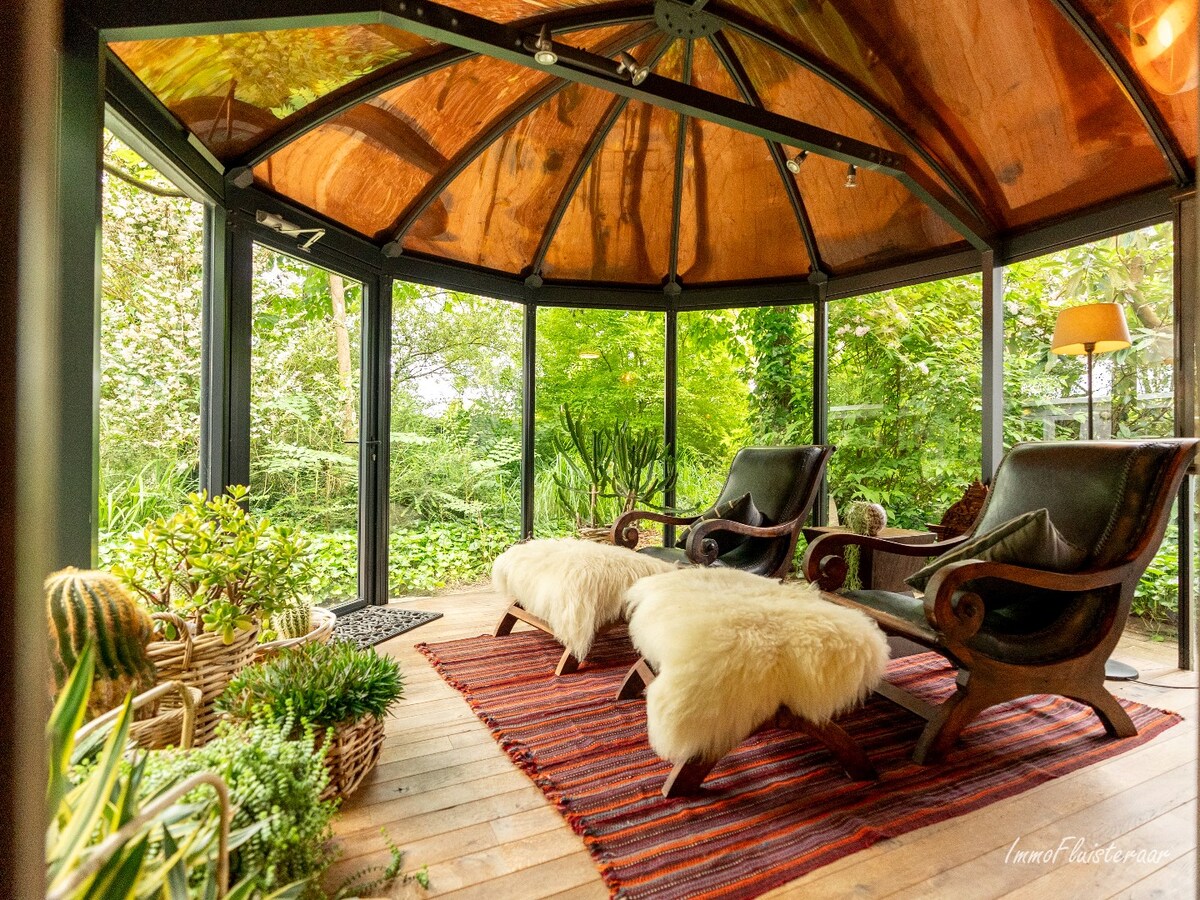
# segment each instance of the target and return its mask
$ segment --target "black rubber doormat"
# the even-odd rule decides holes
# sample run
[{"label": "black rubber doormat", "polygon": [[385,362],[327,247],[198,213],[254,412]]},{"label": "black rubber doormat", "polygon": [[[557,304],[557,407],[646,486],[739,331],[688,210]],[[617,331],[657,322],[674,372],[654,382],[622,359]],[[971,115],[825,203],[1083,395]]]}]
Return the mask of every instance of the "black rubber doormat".
[{"label": "black rubber doormat", "polygon": [[361,648],[370,647],[442,617],[442,612],[415,611],[391,607],[369,606],[338,618],[332,639],[354,643]]}]

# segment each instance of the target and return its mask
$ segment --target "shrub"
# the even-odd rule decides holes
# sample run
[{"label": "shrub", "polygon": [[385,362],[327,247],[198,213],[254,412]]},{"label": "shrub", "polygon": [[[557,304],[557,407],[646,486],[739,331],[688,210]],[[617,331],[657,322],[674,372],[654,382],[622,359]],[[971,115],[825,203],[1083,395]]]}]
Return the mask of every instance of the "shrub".
[{"label": "shrub", "polygon": [[247,488],[234,486],[227,495],[209,498],[203,493],[189,495],[188,503],[172,517],[156,519],[131,536],[113,572],[152,610],[169,610],[191,620],[198,634],[206,631],[220,633],[227,644],[231,643],[237,630],[251,628],[259,621],[293,603],[308,574],[308,539],[301,533],[285,526],[276,526],[264,518],[252,519],[239,504],[248,496]]},{"label": "shrub", "polygon": [[218,701],[218,707],[238,719],[249,719],[261,710],[263,715],[278,723],[306,722],[319,728],[332,727],[368,716],[383,717],[392,703],[403,694],[403,683],[398,664],[390,658],[339,641],[325,644],[311,643],[283,650],[274,658],[242,670],[230,683]]},{"label": "shrub", "polygon": [[312,728],[302,729],[298,740],[289,740],[293,722],[278,723],[261,718],[251,722],[222,726],[216,738],[200,748],[188,751],[170,750],[148,753],[145,766],[144,790],[147,797],[198,772],[213,772],[227,783],[236,812],[232,824],[236,829],[257,825],[257,831],[232,854],[231,871],[234,882],[248,873],[259,872],[262,887],[271,890],[299,881],[308,881],[307,897],[320,897],[319,880],[336,856],[328,845],[336,802],[319,800],[329,781],[323,751],[315,749]]}]

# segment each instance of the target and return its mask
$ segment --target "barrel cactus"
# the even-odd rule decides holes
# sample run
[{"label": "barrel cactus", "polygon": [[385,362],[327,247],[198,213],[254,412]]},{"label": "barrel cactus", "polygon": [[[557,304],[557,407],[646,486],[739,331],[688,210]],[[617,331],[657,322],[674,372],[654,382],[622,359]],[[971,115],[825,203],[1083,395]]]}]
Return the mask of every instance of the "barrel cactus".
[{"label": "barrel cactus", "polygon": [[312,627],[312,614],[313,606],[310,598],[298,597],[294,603],[272,616],[271,622],[280,639],[294,639],[303,637],[308,634]]},{"label": "barrel cactus", "polygon": [[114,576],[106,572],[66,568],[49,576],[45,583],[47,610],[54,689],[59,690],[65,685],[85,644],[91,639],[95,648],[95,672],[87,709],[89,718],[120,705],[129,692],[137,694],[152,687],[156,680],[155,666],[147,654],[147,645],[153,638],[153,621]]}]

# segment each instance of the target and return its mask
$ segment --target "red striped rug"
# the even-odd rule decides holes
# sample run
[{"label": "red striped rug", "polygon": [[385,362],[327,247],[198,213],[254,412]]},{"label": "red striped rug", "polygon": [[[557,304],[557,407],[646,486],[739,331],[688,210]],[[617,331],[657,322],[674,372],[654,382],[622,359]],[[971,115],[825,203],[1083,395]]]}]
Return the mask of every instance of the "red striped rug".
[{"label": "red striped rug", "polygon": [[[1091,711],[1067,699],[1039,696],[989,709],[966,732],[946,763],[922,768],[908,759],[923,721],[878,696],[840,721],[863,746],[881,775],[878,783],[850,783],[823,748],[800,736],[775,730],[753,737],[715,767],[701,797],[667,801],[658,792],[670,768],[648,746],[643,702],[613,702],[613,695],[634,655],[625,635],[616,631],[598,641],[588,662],[576,674],[556,679],[552,673],[562,648],[540,632],[521,632],[502,638],[484,637],[418,646],[446,680],[461,692],[512,758],[536,783],[583,838],[613,896],[623,898],[750,898],[881,840],[972,811],[1144,743],[1179,721],[1179,716],[1122,700],[1141,733],[1133,739],[1110,740]],[[954,671],[940,656],[930,653],[893,661],[888,679],[935,703],[952,693]]]}]

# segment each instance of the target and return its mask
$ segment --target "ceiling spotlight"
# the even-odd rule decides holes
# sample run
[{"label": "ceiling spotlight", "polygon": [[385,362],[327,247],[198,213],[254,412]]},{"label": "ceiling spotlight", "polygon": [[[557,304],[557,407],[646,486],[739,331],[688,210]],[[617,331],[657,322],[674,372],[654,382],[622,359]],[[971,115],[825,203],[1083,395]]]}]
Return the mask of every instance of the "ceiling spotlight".
[{"label": "ceiling spotlight", "polygon": [[649,67],[640,65],[636,59],[628,52],[622,51],[618,55],[618,74],[629,76],[631,83],[635,86],[642,84],[650,73]]},{"label": "ceiling spotlight", "polygon": [[801,167],[809,155],[809,151],[805,150],[801,151],[786,161],[786,166],[788,170],[794,174],[799,174]]},{"label": "ceiling spotlight", "polygon": [[857,166],[851,162],[848,167],[845,185],[846,188],[857,188]]},{"label": "ceiling spotlight", "polygon": [[543,24],[534,46],[534,60],[539,64],[545,66],[552,66],[558,62],[558,55],[554,53],[549,24]]}]

